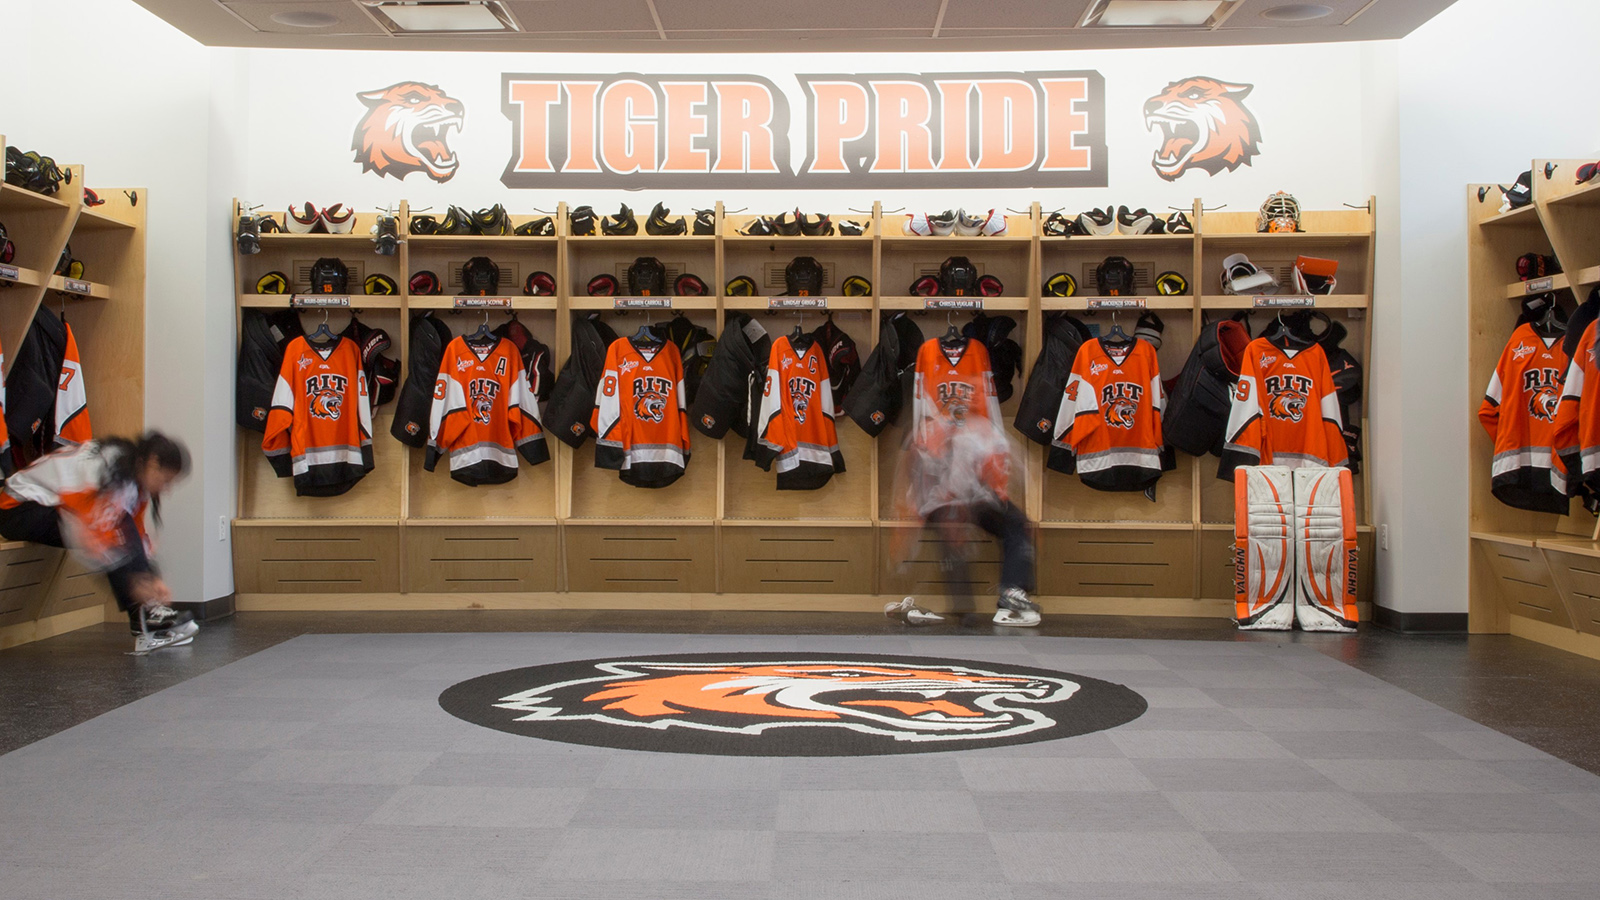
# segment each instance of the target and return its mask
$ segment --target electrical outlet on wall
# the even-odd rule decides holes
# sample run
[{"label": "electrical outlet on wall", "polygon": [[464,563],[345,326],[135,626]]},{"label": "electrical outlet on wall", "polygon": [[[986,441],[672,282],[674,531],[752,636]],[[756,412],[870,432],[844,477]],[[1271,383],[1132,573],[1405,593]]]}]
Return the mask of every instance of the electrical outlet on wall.
[{"label": "electrical outlet on wall", "polygon": [[1386,551],[1389,550],[1389,526],[1386,524],[1380,524],[1378,527],[1378,539],[1379,549]]},{"label": "electrical outlet on wall", "polygon": [[217,537],[218,541],[226,541],[228,530],[228,518],[224,515],[219,515],[217,530]]}]

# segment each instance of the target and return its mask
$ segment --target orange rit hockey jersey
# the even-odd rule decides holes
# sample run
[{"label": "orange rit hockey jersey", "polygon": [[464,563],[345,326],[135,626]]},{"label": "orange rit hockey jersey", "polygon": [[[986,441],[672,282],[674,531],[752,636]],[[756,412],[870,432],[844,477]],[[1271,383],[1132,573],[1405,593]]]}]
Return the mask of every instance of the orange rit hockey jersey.
[{"label": "orange rit hockey jersey", "polygon": [[657,488],[671,485],[684,473],[690,454],[682,364],[678,348],[670,342],[654,345],[636,346],[631,338],[621,338],[609,346],[590,424],[597,436],[595,466],[619,471],[621,481],[635,486]]},{"label": "orange rit hockey jersey", "polygon": [[1600,488],[1600,406],[1593,391],[1587,391],[1587,385],[1600,379],[1596,358],[1596,327],[1592,322],[1584,331],[1569,362],[1554,425],[1552,471],[1552,487],[1563,496],[1575,496],[1581,485],[1587,484],[1591,489]]},{"label": "orange rit hockey jersey", "polygon": [[1503,351],[1479,409],[1479,419],[1493,441],[1492,493],[1505,504],[1527,510],[1564,514],[1568,511],[1567,498],[1552,484],[1552,465],[1557,413],[1569,363],[1560,335],[1548,338],[1540,336],[1529,323],[1517,326]]},{"label": "orange rit hockey jersey", "polygon": [[342,338],[320,350],[303,337],[297,337],[288,344],[268,415],[262,447],[279,478],[292,475],[298,496],[332,496],[345,493],[372,469],[371,415],[365,379],[355,342]]},{"label": "orange rit hockey jersey", "polygon": [[533,466],[550,459],[539,421],[538,405],[524,372],[519,351],[509,340],[492,336],[486,341],[476,344],[458,335],[445,349],[434,391],[430,419],[430,436],[424,467],[433,472],[440,457],[449,454],[451,478],[467,485],[501,484],[516,478],[518,452]]},{"label": "orange rit hockey jersey", "polygon": [[73,447],[92,439],[92,435],[79,352],[75,337],[69,324],[63,322],[66,336],[65,349],[55,402],[56,444],[62,447]]},{"label": "orange rit hockey jersey", "polygon": [[838,444],[828,368],[819,342],[812,340],[803,352],[797,352],[787,336],[776,338],[770,351],[765,384],[757,419],[759,446],[756,463],[768,471],[775,459],[777,467],[777,489],[782,490],[814,490],[826,484],[835,472],[845,472],[845,464]]},{"label": "orange rit hockey jersey", "polygon": [[1319,343],[1300,348],[1264,337],[1255,339],[1247,346],[1241,364],[1240,377],[1234,391],[1218,476],[1231,482],[1235,468],[1242,465],[1273,465],[1294,468],[1304,466],[1346,466],[1348,459],[1337,396],[1326,356]]},{"label": "orange rit hockey jersey", "polygon": [[[9,432],[4,418],[6,397],[4,382],[0,379],[0,479],[13,473],[15,467],[10,445]],[[4,362],[3,350],[0,350],[0,370],[3,370]]]},{"label": "orange rit hockey jersey", "polygon": [[1165,468],[1161,418],[1166,404],[1156,351],[1149,343],[1139,338],[1120,346],[1097,339],[1084,343],[1077,353],[1056,420],[1064,426],[1053,442],[1049,458],[1051,468],[1069,472],[1075,468],[1085,485],[1104,491],[1142,491],[1154,484]]},{"label": "orange rit hockey jersey", "polygon": [[938,508],[1007,501],[1010,466],[1009,446],[1004,435],[989,353],[983,344],[973,338],[947,348],[940,339],[925,340],[918,352],[915,373],[910,440],[913,457],[910,501],[917,515],[926,519]]}]

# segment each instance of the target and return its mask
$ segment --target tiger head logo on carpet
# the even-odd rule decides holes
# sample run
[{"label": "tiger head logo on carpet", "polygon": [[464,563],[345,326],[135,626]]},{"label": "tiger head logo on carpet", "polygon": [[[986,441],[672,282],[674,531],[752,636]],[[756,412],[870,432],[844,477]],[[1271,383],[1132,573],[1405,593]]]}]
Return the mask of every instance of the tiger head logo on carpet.
[{"label": "tiger head logo on carpet", "polygon": [[1255,118],[1241,101],[1253,90],[1253,85],[1224,82],[1211,77],[1189,77],[1174,82],[1145,102],[1144,115],[1147,130],[1160,129],[1162,143],[1153,155],[1152,165],[1161,178],[1172,182],[1191,169],[1203,170],[1213,175],[1252,164],[1252,158],[1259,154],[1260,131]]},{"label": "tiger head logo on carpet", "polygon": [[495,706],[525,714],[518,721],[584,719],[628,727],[655,729],[679,728],[756,735],[773,728],[804,726],[835,727],[887,736],[901,741],[934,741],[1011,735],[1055,724],[1036,705],[1068,699],[1080,686],[1069,680],[1005,674],[962,666],[907,666],[853,662],[614,662],[596,665],[603,674],[566,683],[539,686],[502,698]]},{"label": "tiger head logo on carpet", "polygon": [[449,181],[458,172],[459,160],[450,147],[451,132],[461,130],[464,123],[464,105],[443,92],[439,87],[408,80],[379,90],[357,93],[357,97],[367,108],[367,112],[355,128],[351,148],[364,173],[369,172],[402,180],[412,173],[420,172],[439,183]]}]

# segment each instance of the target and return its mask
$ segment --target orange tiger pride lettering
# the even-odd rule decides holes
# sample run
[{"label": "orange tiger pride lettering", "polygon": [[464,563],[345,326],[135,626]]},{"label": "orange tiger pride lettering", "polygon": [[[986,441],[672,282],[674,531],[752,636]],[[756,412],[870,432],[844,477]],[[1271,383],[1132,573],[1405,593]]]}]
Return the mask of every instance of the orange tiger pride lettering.
[{"label": "orange tiger pride lettering", "polygon": [[402,180],[412,173],[421,172],[440,184],[448,181],[458,172],[459,160],[448,144],[452,133],[463,128],[464,108],[461,102],[445,94],[439,87],[408,80],[379,90],[357,93],[357,97],[367,108],[367,112],[355,128],[351,145],[363,173],[370,172]]},{"label": "orange tiger pride lettering", "polygon": [[1252,164],[1252,158],[1259,154],[1260,131],[1255,118],[1241,101],[1253,90],[1253,85],[1224,82],[1210,77],[1190,77],[1171,83],[1161,92],[1147,100],[1143,110],[1147,131],[1159,128],[1163,138],[1161,146],[1153,153],[1152,166],[1163,179],[1172,182],[1191,169],[1201,169],[1213,175]]}]

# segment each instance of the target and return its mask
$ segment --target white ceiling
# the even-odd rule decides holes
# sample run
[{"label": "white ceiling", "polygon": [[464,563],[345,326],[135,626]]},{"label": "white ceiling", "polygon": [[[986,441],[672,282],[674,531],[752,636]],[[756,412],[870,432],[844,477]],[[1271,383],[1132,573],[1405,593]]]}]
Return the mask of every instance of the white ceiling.
[{"label": "white ceiling", "polygon": [[[527,51],[550,50],[597,52],[952,51],[1038,50],[1254,44],[1402,38],[1455,0],[1315,0],[1333,13],[1310,21],[1284,21],[1263,17],[1263,12],[1302,0],[1238,0],[1225,19],[1213,28],[1078,28],[1090,0],[509,0],[504,4],[523,28],[523,33],[499,36],[390,36],[353,0],[135,0],[205,45],[219,46],[338,49]],[[313,11],[337,17],[337,24],[315,28],[290,27],[273,22],[274,14]]]}]

